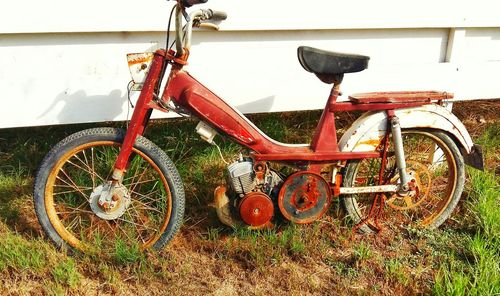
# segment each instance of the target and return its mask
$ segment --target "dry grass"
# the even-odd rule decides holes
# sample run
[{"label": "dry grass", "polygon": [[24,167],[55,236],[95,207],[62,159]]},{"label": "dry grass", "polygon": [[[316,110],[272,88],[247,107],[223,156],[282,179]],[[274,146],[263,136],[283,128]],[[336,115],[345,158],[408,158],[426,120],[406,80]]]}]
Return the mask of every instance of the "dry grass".
[{"label": "dry grass", "polygon": [[[128,264],[121,262],[77,254],[70,256],[55,249],[43,239],[32,206],[32,177],[41,159],[51,146],[65,135],[85,127],[79,126],[3,130],[0,137],[0,249],[13,241],[19,246],[19,255],[9,262],[0,257],[0,295],[26,295],[30,294],[117,295],[164,295],[168,293],[176,295],[396,295],[428,294],[432,292],[437,271],[443,264],[455,261],[464,263],[470,255],[465,251],[467,242],[475,232],[471,225],[475,218],[465,202],[461,203],[453,216],[441,229],[433,232],[410,230],[403,233],[382,232],[378,235],[352,235],[350,226],[344,223],[344,214],[337,202],[320,222],[305,226],[296,226],[285,223],[275,230],[251,232],[242,229],[235,231],[225,228],[218,222],[210,204],[214,187],[223,181],[223,164],[219,161],[215,150],[199,140],[191,131],[195,125],[195,121],[158,122],[153,125],[148,136],[168,152],[178,165],[187,188],[187,204],[186,221],[181,231],[169,246],[159,252],[150,252]],[[301,114],[293,113],[251,116],[257,124],[278,140],[293,142],[307,141],[317,122],[318,112],[306,112]],[[487,127],[499,123],[500,101],[481,103],[458,103],[453,107],[476,139],[484,133]],[[28,263],[24,269],[20,263],[27,253],[32,254],[37,250],[43,250],[41,262]],[[237,152],[237,147],[230,143],[222,143],[224,153],[230,155]],[[339,131],[355,118],[341,114]],[[489,153],[489,160],[496,162],[496,158]],[[495,169],[497,164],[488,163],[488,167]]]}]

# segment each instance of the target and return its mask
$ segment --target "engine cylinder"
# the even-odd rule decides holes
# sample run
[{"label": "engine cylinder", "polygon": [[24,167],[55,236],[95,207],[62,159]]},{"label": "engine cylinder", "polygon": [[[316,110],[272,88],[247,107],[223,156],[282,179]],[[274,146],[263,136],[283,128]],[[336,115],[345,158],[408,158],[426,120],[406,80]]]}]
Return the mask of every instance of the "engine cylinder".
[{"label": "engine cylinder", "polygon": [[236,194],[241,195],[251,192],[254,186],[254,178],[253,163],[247,159],[243,161],[239,161],[232,164],[228,166],[229,183]]}]

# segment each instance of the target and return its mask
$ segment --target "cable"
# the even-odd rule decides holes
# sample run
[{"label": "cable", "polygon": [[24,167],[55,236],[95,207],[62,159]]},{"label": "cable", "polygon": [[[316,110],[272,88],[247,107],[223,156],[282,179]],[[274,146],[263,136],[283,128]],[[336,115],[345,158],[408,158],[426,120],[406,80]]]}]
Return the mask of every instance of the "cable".
[{"label": "cable", "polygon": [[[187,24],[185,24],[182,28],[183,32],[184,32],[183,38],[184,40],[186,36],[186,32],[185,29],[187,26]],[[169,48],[167,49],[172,49],[172,48],[176,42],[176,40],[174,40],[171,44]]]},{"label": "cable", "polygon": [[172,9],[170,13],[168,24],[167,31],[166,43],[166,47],[164,48],[168,49],[169,43],[170,32],[171,22],[174,11],[176,7],[176,5],[173,5]]},{"label": "cable", "polygon": [[134,81],[133,80],[129,81],[129,82],[127,86],[127,96],[129,104],[127,104],[127,109],[126,124],[127,130],[128,128],[129,116],[130,112],[130,108],[134,108],[134,105],[133,105],[130,97],[131,89],[133,85]]},{"label": "cable", "polygon": [[209,143],[217,147],[219,153],[221,158],[226,165],[230,165],[229,164],[224,158],[222,154],[222,152],[220,148],[215,141],[211,141],[213,142]]}]

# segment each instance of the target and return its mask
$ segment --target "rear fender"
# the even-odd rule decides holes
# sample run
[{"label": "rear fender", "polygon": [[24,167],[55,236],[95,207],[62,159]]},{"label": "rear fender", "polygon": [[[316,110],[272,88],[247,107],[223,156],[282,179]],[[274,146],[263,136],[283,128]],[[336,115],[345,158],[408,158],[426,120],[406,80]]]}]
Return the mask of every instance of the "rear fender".
[{"label": "rear fender", "polygon": [[[465,127],[458,118],[445,108],[435,104],[431,104],[418,107],[401,109],[395,110],[395,114],[400,120],[401,129],[420,128],[440,130],[452,135],[464,156],[465,163],[477,168],[482,169],[482,157],[479,146],[473,144],[471,137]],[[340,139],[339,144],[339,149],[346,152],[363,151],[374,151],[380,143],[388,127],[387,122],[387,113],[384,111],[372,111],[365,113],[353,123]],[[477,161],[480,157],[481,161]]]}]

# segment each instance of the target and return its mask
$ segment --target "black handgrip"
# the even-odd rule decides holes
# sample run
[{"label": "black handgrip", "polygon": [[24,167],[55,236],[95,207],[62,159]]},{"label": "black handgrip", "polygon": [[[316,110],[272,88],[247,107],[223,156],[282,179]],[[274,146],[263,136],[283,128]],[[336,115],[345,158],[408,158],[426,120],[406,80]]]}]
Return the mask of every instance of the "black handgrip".
[{"label": "black handgrip", "polygon": [[209,9],[209,11],[211,14],[210,18],[209,19],[216,21],[222,21],[227,19],[227,13],[222,11],[216,11]]},{"label": "black handgrip", "polygon": [[193,5],[205,3],[209,0],[181,0],[182,5],[185,7],[191,7]]}]

